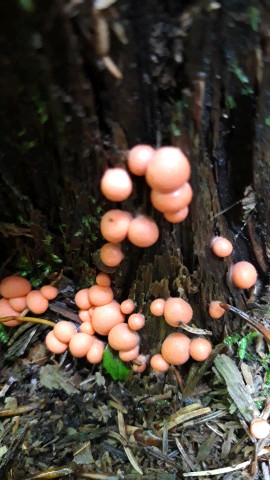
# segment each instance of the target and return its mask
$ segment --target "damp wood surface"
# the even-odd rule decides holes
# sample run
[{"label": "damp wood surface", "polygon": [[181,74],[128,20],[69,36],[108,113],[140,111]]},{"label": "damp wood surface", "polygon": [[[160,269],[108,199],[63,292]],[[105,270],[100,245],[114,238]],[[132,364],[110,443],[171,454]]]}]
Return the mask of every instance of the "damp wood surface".
[{"label": "damp wood surface", "polygon": [[[190,302],[194,310],[194,327],[211,330],[216,356],[204,366],[189,365],[181,371],[185,383],[181,392],[174,370],[164,379],[150,375],[132,379],[127,386],[116,386],[106,377],[96,377],[97,371],[68,358],[60,367],[60,375],[69,377],[48,388],[40,369],[47,361],[58,368],[43,349],[28,360],[33,348],[42,348],[45,330],[36,326],[22,333],[1,359],[3,397],[18,397],[18,407],[29,408],[41,397],[41,410],[36,410],[17,420],[5,418],[3,433],[9,453],[1,452],[0,472],[6,480],[19,480],[54,467],[42,478],[80,478],[79,474],[96,471],[121,480],[117,468],[128,479],[145,478],[128,461],[125,448],[131,448],[137,465],[148,479],[176,480],[189,472],[211,470],[243,463],[251,458],[250,478],[264,478],[258,456],[239,421],[241,407],[250,401],[249,393],[235,403],[239,390],[217,375],[222,357],[227,368],[222,342],[227,335],[240,331],[243,321],[227,311],[223,319],[212,321],[207,313],[209,301],[217,299],[249,312],[269,327],[269,316],[262,320],[269,303],[270,224],[270,102],[269,98],[270,72],[270,1],[225,0],[221,2],[172,0],[167,2],[119,0],[97,13],[90,2],[13,0],[0,6],[0,58],[1,178],[0,201],[1,209],[0,234],[1,278],[7,274],[24,271],[36,282],[45,281],[63,270],[71,285],[64,290],[64,303],[54,304],[50,313],[53,319],[65,309],[67,317],[74,315],[72,300],[74,289],[92,284],[97,272],[92,256],[103,244],[99,229],[99,216],[113,205],[101,196],[99,180],[106,167],[125,166],[127,149],[139,143],[180,146],[191,161],[194,196],[188,220],[174,227],[150,206],[148,187],[141,178],[134,178],[134,192],[122,207],[131,211],[153,215],[160,228],[160,241],[146,251],[125,245],[126,260],[112,277],[116,299],[133,298],[148,320],[142,334],[142,352],[158,353],[165,336],[173,330],[160,319],[149,315],[149,304],[155,297],[181,296]],[[258,271],[259,281],[255,291],[248,293],[234,287],[229,279],[230,264],[241,260],[251,261]],[[115,395],[127,410],[126,425],[144,430],[139,442],[128,432],[128,446],[123,440],[107,400]],[[222,260],[213,255],[209,247],[213,235],[224,235],[234,244],[233,256]],[[255,393],[265,380],[265,371],[259,362],[256,367],[247,365],[244,380]],[[179,421],[175,430],[167,431],[173,414],[182,421],[181,408],[186,408],[185,402],[196,405],[198,415],[186,426]],[[102,56],[104,48],[117,68],[115,77],[107,68]],[[83,460],[75,453],[83,446],[87,452]],[[152,434],[159,438],[158,447],[151,444]],[[121,437],[107,435],[108,428]],[[13,462],[19,448],[18,465]],[[234,368],[242,375],[238,361]],[[67,444],[60,444],[63,435]],[[32,453],[22,456],[28,448]]]}]

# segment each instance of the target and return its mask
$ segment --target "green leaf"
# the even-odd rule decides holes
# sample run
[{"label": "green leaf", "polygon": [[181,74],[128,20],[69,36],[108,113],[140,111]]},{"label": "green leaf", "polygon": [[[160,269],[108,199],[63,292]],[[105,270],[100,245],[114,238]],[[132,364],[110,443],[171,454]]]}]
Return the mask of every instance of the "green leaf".
[{"label": "green leaf", "polygon": [[129,374],[131,370],[131,369],[127,367],[127,364],[122,361],[118,356],[118,355],[111,350],[109,346],[107,346],[104,351],[103,358],[103,365],[108,374],[109,373],[113,380],[122,380],[126,379]]}]

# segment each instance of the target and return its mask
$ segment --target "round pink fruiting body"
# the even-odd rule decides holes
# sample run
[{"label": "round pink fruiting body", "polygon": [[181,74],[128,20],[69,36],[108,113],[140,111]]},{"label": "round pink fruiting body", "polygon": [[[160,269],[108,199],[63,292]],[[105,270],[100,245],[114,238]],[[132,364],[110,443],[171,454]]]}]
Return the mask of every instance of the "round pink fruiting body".
[{"label": "round pink fruiting body", "polygon": [[55,337],[61,342],[65,343],[69,343],[72,337],[76,332],[77,330],[75,326],[72,322],[66,321],[59,321],[55,326],[53,330]]},{"label": "round pink fruiting body", "polygon": [[214,254],[219,257],[223,258],[228,256],[232,254],[233,249],[233,245],[232,244],[229,240],[225,238],[220,236],[221,237],[214,237],[211,242],[211,248]]},{"label": "round pink fruiting body", "polygon": [[144,355],[140,354],[134,361],[132,368],[133,372],[138,373],[142,373],[146,370],[147,364],[147,357]]},{"label": "round pink fruiting body", "polygon": [[156,354],[150,358],[150,365],[154,371],[155,370],[157,372],[161,372],[159,373],[165,372],[169,369],[170,365],[163,357],[161,354]]},{"label": "round pink fruiting body", "polygon": [[102,216],[100,224],[100,229],[103,236],[107,241],[113,243],[117,243],[122,241],[126,238],[130,222],[132,220],[132,216],[128,212],[118,209],[114,209],[108,211]]},{"label": "round pink fruiting body", "polygon": [[86,355],[86,357],[89,363],[93,364],[97,364],[101,362],[103,357],[103,354],[105,347],[103,342],[97,339],[95,339],[95,340],[90,347]]},{"label": "round pink fruiting body", "polygon": [[96,276],[96,284],[105,287],[109,287],[111,284],[111,280],[109,275],[105,273],[101,272]]},{"label": "round pink fruiting body", "polygon": [[130,329],[126,323],[120,323],[122,324],[115,325],[110,331],[108,335],[108,342],[111,347],[116,350],[128,351],[134,348],[140,342],[140,338],[138,334],[134,331]]},{"label": "round pink fruiting body", "polygon": [[47,334],[47,335],[45,339],[45,343],[49,351],[50,351],[55,354],[61,354],[65,352],[67,350],[68,346],[67,344],[58,340],[55,335],[53,330]]},{"label": "round pink fruiting body", "polygon": [[180,323],[186,324],[190,322],[192,318],[193,314],[193,310],[189,303],[184,300],[180,298],[175,297],[171,297],[166,300],[165,304],[164,313],[164,318],[166,322],[170,325],[174,327],[178,327]]},{"label": "round pink fruiting body", "polygon": [[257,419],[253,419],[250,425],[250,431],[253,436],[257,439],[262,439],[268,437],[270,434],[270,426],[266,419],[260,418],[255,418]]},{"label": "round pink fruiting body", "polygon": [[51,285],[46,285],[42,287],[41,287],[40,291],[41,293],[46,299],[50,301],[56,298],[59,292],[57,288]]},{"label": "round pink fruiting body", "polygon": [[100,307],[96,307],[93,313],[92,318],[92,324],[95,331],[99,334],[104,336],[109,334],[110,330],[116,325],[125,321],[125,315],[121,312],[119,303],[114,300],[112,302],[106,305]]},{"label": "round pink fruiting body", "polygon": [[155,151],[151,146],[147,145],[137,145],[130,150],[128,154],[128,167],[131,172],[137,176],[141,176],[145,175],[147,167],[149,163],[152,159]]},{"label": "round pink fruiting body", "polygon": [[232,266],[230,271],[231,279],[235,286],[239,288],[246,289],[250,288],[251,287],[256,283],[257,277],[257,272],[254,266],[250,263],[246,261],[240,261]]},{"label": "round pink fruiting body", "polygon": [[152,159],[149,163],[146,172],[146,180],[150,187],[155,190],[166,193],[176,190],[186,182],[187,182],[190,176],[190,165],[188,159],[180,149],[173,147],[162,147],[155,152]]},{"label": "round pink fruiting body", "polygon": [[[4,298],[3,298],[1,299],[0,300],[0,318],[9,317],[16,317],[20,316],[20,313],[13,309],[10,304],[8,299]],[[20,324],[20,322],[16,320],[10,320],[5,322],[4,321],[4,325],[11,327],[12,327],[16,326]]]},{"label": "round pink fruiting body", "polygon": [[187,362],[190,356],[189,350],[190,340],[185,334],[176,332],[178,333],[173,333],[168,336],[164,341],[161,348],[161,353],[163,358],[169,363],[175,365],[181,365]]},{"label": "round pink fruiting body", "polygon": [[136,345],[133,349],[126,351],[119,350],[119,357],[122,361],[127,362],[133,361],[134,360],[138,357],[139,351],[139,345]]},{"label": "round pink fruiting body", "polygon": [[26,296],[22,296],[22,297],[11,298],[9,299],[9,303],[12,308],[18,312],[22,312],[27,306],[26,301]]},{"label": "round pink fruiting body", "polygon": [[27,305],[30,311],[36,314],[41,314],[45,312],[48,309],[49,303],[47,299],[43,297],[43,296],[39,290],[31,290],[26,297],[26,301]]},{"label": "round pink fruiting body", "polygon": [[93,286],[89,288],[88,292],[90,303],[95,306],[100,306],[105,305],[109,303],[113,300],[113,292],[111,288],[109,287],[104,287],[97,285],[93,285]]},{"label": "round pink fruiting body", "polygon": [[127,171],[121,168],[111,168],[106,170],[106,171],[102,177],[101,182],[101,190],[104,196],[109,200],[116,202],[120,202],[126,200],[132,192],[132,182],[129,175]]},{"label": "round pink fruiting body", "polygon": [[95,334],[95,330],[93,329],[92,322],[90,321],[86,321],[80,325],[79,330],[80,332],[85,333],[91,336],[93,336]]},{"label": "round pink fruiting body", "polygon": [[0,295],[7,299],[12,298],[25,296],[30,292],[32,287],[31,286],[30,282],[26,279],[22,277],[14,275],[10,276],[8,276],[3,279],[0,284]]},{"label": "round pink fruiting body", "polygon": [[128,231],[128,238],[131,243],[138,247],[145,248],[152,246],[158,240],[159,234],[159,230],[155,222],[151,218],[144,216],[138,216],[131,221]]},{"label": "round pink fruiting body", "polygon": [[220,301],[211,301],[209,305],[209,314],[212,318],[217,319],[221,318],[224,315],[225,311],[220,305]]},{"label": "round pink fruiting body", "polygon": [[201,337],[196,337],[191,340],[190,343],[189,351],[190,355],[194,360],[199,361],[203,361],[210,357],[210,356],[212,352],[212,346],[210,342],[206,339]]},{"label": "round pink fruiting body", "polygon": [[76,332],[72,337],[69,343],[69,348],[70,352],[74,357],[81,358],[85,356],[89,350],[94,340],[93,341],[93,336],[91,336],[85,333],[81,332]]},{"label": "round pink fruiting body", "polygon": [[165,300],[161,298],[156,298],[158,299],[153,300],[150,305],[150,310],[153,315],[157,316],[161,316],[164,314],[165,304]]},{"label": "round pink fruiting body", "polygon": [[125,299],[120,305],[121,311],[125,314],[131,314],[134,310],[136,306],[135,302],[134,301],[130,299]]},{"label": "round pink fruiting body", "polygon": [[131,314],[128,319],[128,326],[133,330],[139,330],[144,327],[145,323],[145,317],[143,314],[137,313],[133,313],[135,314]]},{"label": "round pink fruiting body", "polygon": [[110,243],[105,243],[100,250],[100,258],[103,263],[108,266],[113,267],[117,266],[120,264],[124,257],[124,255],[119,245],[118,244]]},{"label": "round pink fruiting body", "polygon": [[190,185],[187,181],[183,186],[173,192],[165,193],[156,190],[152,190],[150,196],[152,205],[159,211],[163,213],[175,213],[189,205],[192,199],[193,193]]},{"label": "round pink fruiting body", "polygon": [[84,310],[88,310],[91,306],[88,293],[89,289],[87,288],[85,288],[78,291],[75,296],[75,303],[78,308]]},{"label": "round pink fruiting body", "polygon": [[166,212],[164,213],[164,217],[168,222],[173,223],[180,223],[184,221],[187,217],[189,212],[189,208],[187,206],[177,212]]}]

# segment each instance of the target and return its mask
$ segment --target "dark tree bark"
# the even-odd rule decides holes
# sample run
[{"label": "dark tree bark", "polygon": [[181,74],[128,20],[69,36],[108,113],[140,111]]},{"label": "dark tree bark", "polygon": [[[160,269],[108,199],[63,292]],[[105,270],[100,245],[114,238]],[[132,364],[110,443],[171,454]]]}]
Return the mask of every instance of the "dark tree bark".
[{"label": "dark tree bark", "polygon": [[[215,342],[221,338],[224,322],[211,323],[206,308],[211,299],[220,299],[244,309],[267,295],[270,252],[269,149],[270,113],[269,90],[269,26],[270,8],[268,2],[233,0],[220,2],[188,1],[145,1],[119,0],[97,16],[89,2],[39,1],[33,4],[13,1],[1,7],[0,61],[3,70],[0,78],[1,100],[1,182],[0,199],[2,214],[1,243],[2,275],[23,262],[25,269],[34,264],[34,273],[44,279],[60,267],[80,285],[84,285],[94,278],[95,270],[91,255],[103,244],[98,231],[99,212],[113,206],[102,198],[99,188],[99,179],[106,166],[125,165],[125,150],[140,142],[157,146],[171,144],[182,148],[191,160],[194,195],[189,218],[177,227],[167,223],[150,206],[148,189],[142,180],[134,178],[134,194],[122,207],[134,211],[144,211],[154,216],[160,227],[160,240],[145,252],[126,245],[126,259],[121,269],[114,276],[116,293],[119,300],[130,295],[144,312],[148,312],[148,303],[155,297],[181,294],[193,304],[195,325],[213,329]],[[212,255],[208,244],[215,233],[232,239],[234,246],[233,261],[250,260],[259,271],[259,286],[252,296],[233,287],[227,276],[231,259],[221,260]],[[142,350],[157,351],[166,329],[159,320],[149,317],[143,338]],[[104,66],[100,22],[106,19],[111,42],[108,54],[122,73],[122,79],[114,77]],[[243,207],[243,198],[250,201],[248,212]],[[225,320],[228,328],[232,327],[229,315]]]}]

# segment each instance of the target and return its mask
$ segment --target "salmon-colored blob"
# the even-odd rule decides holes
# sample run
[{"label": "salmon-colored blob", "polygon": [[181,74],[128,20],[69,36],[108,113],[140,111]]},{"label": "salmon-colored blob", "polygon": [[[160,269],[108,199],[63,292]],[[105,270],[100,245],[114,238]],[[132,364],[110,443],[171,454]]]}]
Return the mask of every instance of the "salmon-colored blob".
[{"label": "salmon-colored blob", "polygon": [[232,244],[229,240],[225,238],[220,236],[221,237],[214,237],[211,242],[211,248],[213,252],[216,256],[221,257],[223,258],[228,256],[232,253],[233,249],[233,245]]},{"label": "salmon-colored blob", "polygon": [[55,337],[61,342],[65,343],[69,343],[72,337],[77,331],[76,327],[75,326],[72,322],[66,321],[59,321],[55,326],[53,330]]},{"label": "salmon-colored blob", "polygon": [[131,314],[128,319],[128,326],[133,330],[139,330],[144,327],[145,323],[145,317],[143,314],[139,313],[133,313],[135,314]]},{"label": "salmon-colored blob", "polygon": [[41,294],[40,290],[31,290],[26,297],[26,300],[27,306],[34,314],[38,314],[38,315],[43,313],[48,309],[49,303],[47,299]]},{"label": "salmon-colored blob", "polygon": [[147,145],[137,145],[130,150],[128,154],[128,167],[131,172],[137,176],[141,176],[145,175],[147,167],[149,163],[152,159],[155,151],[151,146]]},{"label": "salmon-colored blob", "polygon": [[250,288],[251,287],[256,283],[257,277],[257,272],[254,266],[250,263],[246,261],[240,261],[232,266],[230,271],[231,279],[235,286],[239,288],[246,289]]},{"label": "salmon-colored blob", "polygon": [[178,327],[180,323],[186,324],[190,322],[192,318],[193,314],[193,310],[189,303],[184,300],[180,298],[175,297],[171,297],[165,301],[164,315],[165,321],[170,325],[174,327]]},{"label": "salmon-colored blob", "polygon": [[161,354],[156,354],[150,358],[150,364],[153,370],[154,370],[157,372],[165,372],[169,369],[170,365],[163,357]]},{"label": "salmon-colored blob", "polygon": [[195,360],[198,361],[203,361],[205,360],[211,355],[212,351],[212,346],[210,342],[206,339],[205,338],[197,337],[198,338],[193,338],[190,342],[189,352],[191,357]]},{"label": "salmon-colored blob", "polygon": [[113,292],[111,288],[109,287],[104,287],[97,285],[92,285],[94,286],[90,287],[88,293],[91,304],[95,306],[101,306],[110,303],[113,299]]},{"label": "salmon-colored blob", "polygon": [[57,354],[61,354],[65,352],[67,350],[68,346],[67,344],[58,340],[55,335],[53,330],[47,334],[47,335],[45,339],[45,343],[49,351],[50,350],[52,353]]},{"label": "salmon-colored blob", "polygon": [[75,296],[75,302],[78,308],[84,310],[88,310],[91,306],[88,293],[89,289],[87,288],[85,288],[78,291]]},{"label": "salmon-colored blob", "polygon": [[180,149],[173,147],[162,147],[155,152],[152,159],[149,163],[146,172],[146,181],[151,188],[165,193],[170,192],[179,188],[189,179],[191,170],[188,159]]},{"label": "salmon-colored blob", "polygon": [[11,298],[9,299],[9,303],[13,309],[17,311],[17,312],[21,312],[26,309],[27,306],[26,301],[26,296],[22,296],[22,297]]},{"label": "salmon-colored blob", "polygon": [[158,317],[158,316],[162,316],[164,314],[165,304],[165,300],[161,298],[158,298],[151,302],[150,306],[150,310],[152,314]]},{"label": "salmon-colored blob", "polygon": [[6,298],[12,298],[25,296],[30,292],[32,287],[31,286],[30,282],[26,279],[22,277],[14,275],[10,276],[8,276],[3,279],[0,284],[0,295],[1,295]]},{"label": "salmon-colored blob", "polygon": [[96,276],[96,284],[103,287],[109,287],[111,284],[111,279],[109,275],[105,273],[101,272]]},{"label": "salmon-colored blob", "polygon": [[69,343],[69,348],[70,352],[74,357],[81,358],[85,356],[89,350],[94,340],[93,341],[93,336],[91,336],[85,333],[81,332],[76,332],[72,337]]},{"label": "salmon-colored blob", "polygon": [[93,335],[95,334],[95,330],[93,329],[92,322],[90,321],[86,322],[85,322],[80,325],[79,330],[80,332],[85,333],[92,336]]},{"label": "salmon-colored blob", "polygon": [[173,223],[180,223],[186,219],[188,215],[189,211],[189,209],[187,206],[177,212],[166,212],[164,213],[164,217],[168,222]]},{"label": "salmon-colored blob", "polygon": [[[20,313],[13,309],[10,304],[8,299],[4,298],[3,298],[1,299],[0,300],[0,318],[9,317],[17,317],[21,314]],[[16,326],[20,324],[20,322],[16,320],[10,320],[6,322],[4,322],[4,325],[11,327],[12,327]]]},{"label": "salmon-colored blob", "polygon": [[129,226],[128,233],[128,238],[131,243],[139,247],[146,248],[151,246],[158,240],[159,234],[159,230],[154,220],[148,217],[144,216],[138,216],[131,221]]},{"label": "salmon-colored blob", "polygon": [[134,331],[130,329],[126,323],[116,324],[109,332],[108,337],[108,342],[111,347],[116,350],[127,351],[132,349],[139,344],[140,340],[139,335]]},{"label": "salmon-colored blob", "polygon": [[58,294],[58,289],[55,287],[51,285],[46,285],[42,287],[41,287],[40,291],[43,296],[48,300],[52,300],[56,298]]},{"label": "salmon-colored blob", "polygon": [[165,339],[162,345],[161,349],[161,353],[164,359],[169,363],[176,365],[181,365],[187,362],[190,356],[189,350],[190,340],[185,334],[181,333],[172,333]]},{"label": "salmon-colored blob", "polygon": [[138,373],[142,373],[146,370],[147,364],[147,357],[144,355],[140,354],[134,361],[135,362],[137,362],[132,365],[132,368],[133,372]]},{"label": "salmon-colored blob", "polygon": [[211,301],[209,305],[209,314],[212,318],[217,319],[221,318],[224,315],[225,311],[220,305],[220,301]]},{"label": "salmon-colored blob", "polygon": [[107,199],[112,201],[119,202],[126,200],[132,192],[132,182],[130,177],[127,171],[121,168],[111,168],[106,170],[106,171],[102,177],[101,182],[101,190],[103,194]]},{"label": "salmon-colored blob", "polygon": [[126,351],[119,350],[119,357],[122,361],[127,362],[133,361],[134,360],[138,357],[139,351],[139,345],[136,345],[133,349]]},{"label": "salmon-colored blob", "polygon": [[152,205],[159,211],[163,213],[166,212],[173,212],[173,213],[177,212],[190,204],[193,194],[190,184],[187,181],[183,186],[173,192],[165,193],[156,190],[152,190],[150,196]]},{"label": "salmon-colored blob", "polygon": [[87,322],[91,321],[91,315],[89,314],[89,310],[80,310],[78,313],[79,319],[80,317],[81,322]]},{"label": "salmon-colored blob", "polygon": [[250,425],[250,431],[253,436],[257,439],[261,439],[265,438],[270,435],[270,426],[266,419],[260,418],[255,418],[257,419],[253,419]]},{"label": "salmon-colored blob", "polygon": [[102,216],[100,224],[100,229],[103,236],[108,242],[118,243],[122,241],[126,238],[130,222],[132,218],[131,214],[125,211],[118,209],[114,209],[108,211]]},{"label": "salmon-colored blob", "polygon": [[124,255],[119,245],[118,244],[110,243],[105,243],[100,250],[100,258],[103,263],[108,266],[113,267],[117,266],[120,264],[124,257]]},{"label": "salmon-colored blob", "polygon": [[93,313],[92,320],[92,324],[94,329],[98,334],[103,335],[108,335],[109,331],[116,325],[125,321],[125,315],[121,312],[119,303],[114,300],[112,302],[106,305],[100,307],[96,307]]},{"label": "salmon-colored blob", "polygon": [[125,314],[131,314],[134,310],[136,306],[135,302],[134,301],[130,299],[125,299],[120,305],[121,311]]},{"label": "salmon-colored blob", "polygon": [[104,350],[105,346],[103,342],[97,339],[96,339],[90,347],[86,355],[86,357],[89,363],[96,364],[100,363],[102,361],[103,355]]}]

